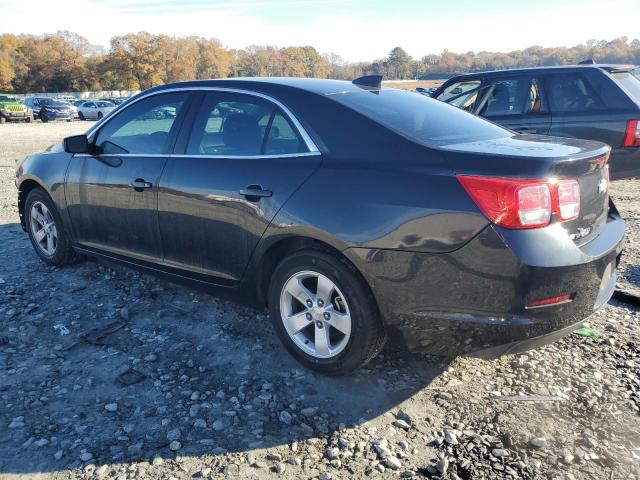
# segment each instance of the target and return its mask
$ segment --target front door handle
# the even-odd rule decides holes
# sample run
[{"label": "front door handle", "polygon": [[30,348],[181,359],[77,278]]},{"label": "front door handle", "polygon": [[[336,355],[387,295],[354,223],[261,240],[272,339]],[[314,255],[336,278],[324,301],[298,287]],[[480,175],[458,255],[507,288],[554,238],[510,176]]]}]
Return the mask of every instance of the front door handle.
[{"label": "front door handle", "polygon": [[153,187],[152,183],[150,182],[145,181],[144,179],[139,178],[130,183],[130,186],[135,190],[141,193],[144,189],[148,189]]},{"label": "front door handle", "polygon": [[272,191],[263,189],[260,185],[252,184],[254,185],[248,185],[246,188],[239,191],[240,195],[245,196],[248,200],[253,201],[257,201],[261,198],[271,197],[274,193]]}]

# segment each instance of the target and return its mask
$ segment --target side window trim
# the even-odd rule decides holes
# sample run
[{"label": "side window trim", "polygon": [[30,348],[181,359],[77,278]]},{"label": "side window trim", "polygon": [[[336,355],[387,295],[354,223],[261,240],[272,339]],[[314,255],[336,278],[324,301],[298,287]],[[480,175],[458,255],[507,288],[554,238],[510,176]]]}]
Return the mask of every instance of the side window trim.
[{"label": "side window trim", "polygon": [[[87,130],[87,136],[90,143],[94,140],[96,135],[106,122],[111,120],[136,103],[151,96],[167,93],[180,92],[184,92],[189,93],[192,98],[196,92],[213,92],[234,93],[243,94],[265,99],[280,108],[285,116],[292,124],[296,132],[301,138],[308,151],[303,153],[295,154],[299,156],[303,155],[308,156],[309,153],[316,155],[321,154],[320,150],[314,141],[298,119],[282,102],[268,95],[258,92],[243,89],[212,86],[213,87],[187,87],[167,89],[160,90],[143,95],[131,102],[129,102],[121,108],[114,110],[115,115],[106,115],[102,122],[98,122]],[[215,157],[211,155],[203,155],[209,157]],[[180,136],[181,132],[176,136]]]}]

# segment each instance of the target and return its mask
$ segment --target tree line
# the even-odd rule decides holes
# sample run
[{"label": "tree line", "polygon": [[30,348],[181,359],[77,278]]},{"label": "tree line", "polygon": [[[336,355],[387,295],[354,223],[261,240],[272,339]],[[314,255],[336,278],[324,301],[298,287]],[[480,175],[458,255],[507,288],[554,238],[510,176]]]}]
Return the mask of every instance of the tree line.
[{"label": "tree line", "polygon": [[447,50],[438,55],[434,54],[415,59],[400,47],[394,48],[387,57],[371,62],[349,63],[335,53],[320,54],[313,46],[294,46],[281,48],[273,46],[252,46],[238,50],[226,48],[218,39],[193,36],[187,37],[173,37],[142,32],[113,37],[108,50],[93,45],[85,38],[73,32],[60,31],[53,34],[36,35],[24,34],[0,34],[0,91],[21,93],[32,92],[120,90],[141,90],[160,84],[182,80],[250,76],[285,76],[351,79],[367,74],[380,74],[386,79],[407,79],[475,71],[533,66],[571,64],[590,58],[603,63],[621,63],[640,64],[640,40],[621,37],[611,41],[595,40],[572,47],[546,48],[535,46],[506,53],[496,52],[478,52],[454,53]]}]

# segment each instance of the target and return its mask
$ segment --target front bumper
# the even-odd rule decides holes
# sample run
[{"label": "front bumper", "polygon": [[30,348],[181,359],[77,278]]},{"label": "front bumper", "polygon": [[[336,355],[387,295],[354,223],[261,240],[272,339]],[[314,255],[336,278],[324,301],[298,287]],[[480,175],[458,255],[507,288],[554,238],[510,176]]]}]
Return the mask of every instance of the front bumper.
[{"label": "front bumper", "polygon": [[40,117],[45,117],[49,120],[68,120],[73,118],[73,116],[72,112],[52,111],[41,111],[40,113]]},{"label": "front bumper", "polygon": [[[487,357],[531,348],[569,333],[596,310],[609,300],[615,287],[615,272],[621,251],[624,234],[624,223],[613,206],[608,218],[597,237],[581,247],[572,242],[559,224],[536,230],[506,230],[490,225],[462,248],[445,254],[430,254],[393,250],[353,248],[364,276],[371,286],[387,326],[400,332],[408,348],[440,355],[476,354]],[[536,308],[526,308],[528,301],[566,294],[572,293],[572,300],[568,303]]]}]

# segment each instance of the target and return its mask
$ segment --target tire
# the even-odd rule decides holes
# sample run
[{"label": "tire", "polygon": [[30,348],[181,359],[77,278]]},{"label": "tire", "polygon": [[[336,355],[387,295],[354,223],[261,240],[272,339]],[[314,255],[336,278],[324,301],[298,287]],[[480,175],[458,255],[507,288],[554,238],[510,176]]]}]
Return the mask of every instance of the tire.
[{"label": "tire", "polygon": [[47,123],[49,121],[48,117],[44,116],[41,116],[41,120],[43,123]]},{"label": "tire", "polygon": [[84,121],[85,119],[85,118],[82,112],[79,112],[79,120]]},{"label": "tire", "polygon": [[103,116],[102,112],[98,112],[97,119],[99,120],[103,118]]},{"label": "tire", "polygon": [[33,120],[33,116],[27,116],[25,120],[26,123],[31,123]]},{"label": "tire", "polygon": [[[60,266],[72,263],[78,259],[78,256],[72,247],[68,236],[65,230],[60,216],[54,203],[47,193],[41,188],[34,188],[28,195],[25,204],[25,222],[30,240],[34,249],[43,262],[49,265]],[[53,252],[48,254],[40,242],[46,243],[47,239],[38,241],[35,236],[37,227],[43,224],[36,219],[32,218],[34,205],[39,214],[45,210],[40,207],[44,206],[48,212],[46,218],[52,220],[55,228],[55,238]]]},{"label": "tire", "polygon": [[[327,375],[343,375],[353,372],[371,360],[381,351],[386,338],[383,323],[373,296],[366,282],[348,261],[333,253],[312,249],[295,252],[281,261],[272,275],[268,296],[270,317],[281,343],[305,367]],[[303,277],[309,293],[313,293],[312,309],[294,299],[287,286]],[[324,297],[333,297],[322,306],[316,295],[318,279],[322,279],[324,285],[333,284],[332,294]],[[290,334],[284,320],[289,313],[299,319],[294,331],[300,325],[304,325],[297,334]],[[350,317],[348,338],[341,330],[326,326]],[[310,338],[316,339],[325,332],[328,348],[316,347],[317,341],[310,342]],[[330,318],[330,322],[324,322],[324,327],[317,324],[324,318]],[[291,306],[297,307],[295,311],[285,312]],[[317,286],[314,292],[314,280]],[[329,317],[324,316],[329,312]]]},{"label": "tire", "polygon": [[0,115],[0,124],[2,124],[6,123],[7,119],[4,116]]}]

